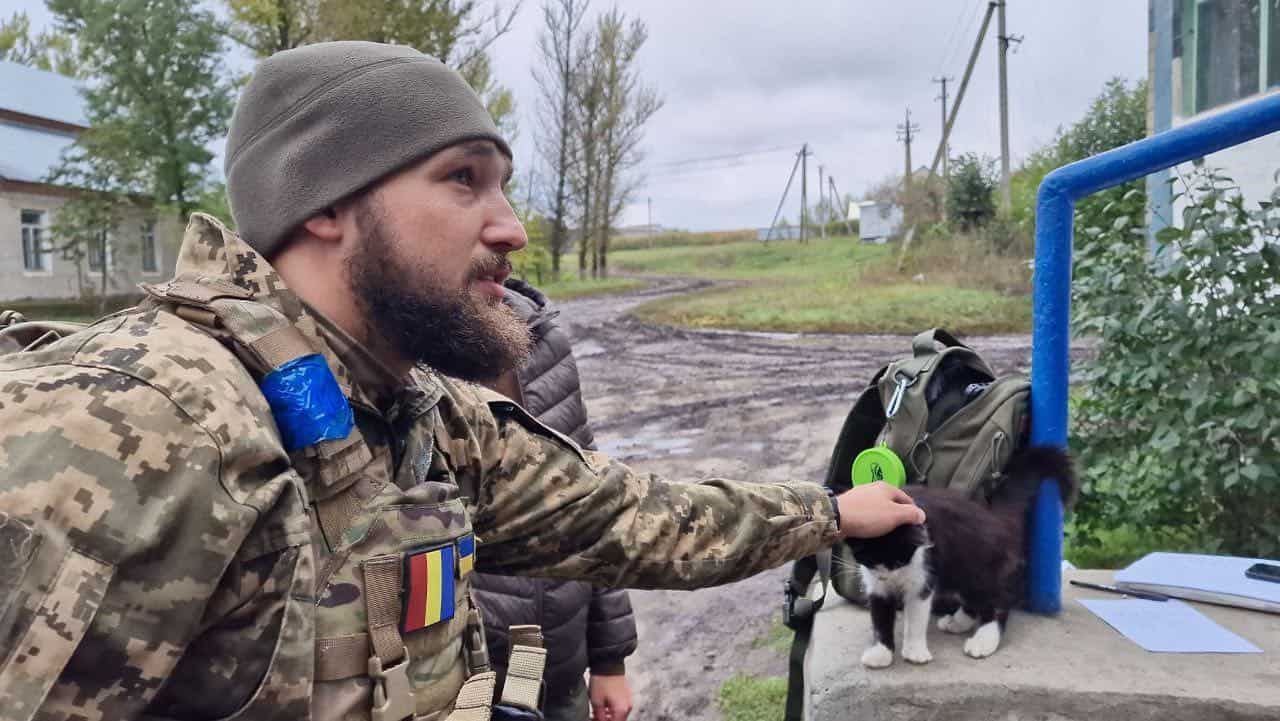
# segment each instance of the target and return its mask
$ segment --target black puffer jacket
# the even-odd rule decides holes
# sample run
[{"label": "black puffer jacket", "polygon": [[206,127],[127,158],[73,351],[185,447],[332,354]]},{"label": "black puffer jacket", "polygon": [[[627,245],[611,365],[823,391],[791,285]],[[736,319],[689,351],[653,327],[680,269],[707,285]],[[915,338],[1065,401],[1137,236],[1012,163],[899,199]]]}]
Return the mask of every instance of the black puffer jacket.
[{"label": "black puffer jacket", "polygon": [[[616,675],[624,672],[624,658],[636,650],[637,634],[629,598],[624,590],[596,588],[582,582],[476,574],[472,576],[476,600],[483,612],[491,657],[503,673],[508,655],[508,626],[520,624],[540,624],[549,654],[545,676],[549,700],[564,696],[588,668],[598,675]],[[518,387],[509,389],[522,397],[515,398],[535,417],[589,449],[595,447],[581,395],[579,377],[567,333],[553,322],[558,312],[548,309],[545,296],[528,284],[512,279],[507,281],[507,304],[529,323],[536,342],[534,353],[518,371]]]}]

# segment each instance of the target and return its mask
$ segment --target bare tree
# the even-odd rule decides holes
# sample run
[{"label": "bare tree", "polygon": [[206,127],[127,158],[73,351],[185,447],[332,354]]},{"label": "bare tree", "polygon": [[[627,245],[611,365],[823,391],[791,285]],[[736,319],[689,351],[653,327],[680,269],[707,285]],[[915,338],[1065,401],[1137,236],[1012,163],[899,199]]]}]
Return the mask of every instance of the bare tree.
[{"label": "bare tree", "polygon": [[638,181],[626,174],[641,160],[640,147],[644,125],[663,105],[656,91],[640,84],[635,62],[639,51],[647,39],[647,29],[642,20],[636,18],[629,21],[616,7],[599,18],[595,34],[596,41],[594,70],[600,77],[598,83],[604,114],[599,124],[598,165],[599,188],[597,194],[596,241],[593,245],[592,271],[595,276],[607,276],[607,257],[609,236]]},{"label": "bare tree", "polygon": [[574,93],[574,78],[576,70],[574,41],[588,5],[588,0],[547,0],[543,6],[544,28],[537,42],[542,66],[534,68],[533,75],[539,89],[538,120],[535,142],[541,159],[547,170],[549,188],[546,211],[551,224],[548,242],[551,257],[553,278],[559,278],[561,257],[568,243],[567,219],[570,213],[570,178],[573,159]]},{"label": "bare tree", "polygon": [[571,117],[570,168],[573,189],[577,196],[579,224],[578,259],[579,277],[586,278],[588,253],[596,259],[592,266],[598,269],[598,250],[595,250],[595,229],[598,217],[601,158],[601,131],[605,116],[603,81],[598,54],[599,47],[597,31],[593,28],[580,38],[571,87],[574,112]]}]

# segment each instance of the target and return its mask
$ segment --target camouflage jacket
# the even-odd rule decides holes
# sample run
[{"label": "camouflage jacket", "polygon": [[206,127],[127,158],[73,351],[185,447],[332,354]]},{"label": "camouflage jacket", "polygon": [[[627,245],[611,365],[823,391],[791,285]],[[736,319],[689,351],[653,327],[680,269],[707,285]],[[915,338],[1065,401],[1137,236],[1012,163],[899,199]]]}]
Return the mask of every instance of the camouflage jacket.
[{"label": "camouflage jacket", "polygon": [[[477,570],[586,580],[612,586],[691,588],[731,581],[816,551],[836,537],[832,508],[817,484],[673,483],[580,449],[495,394],[420,369],[397,380],[347,336],[303,305],[262,257],[208,216],[195,215],[184,238],[177,272],[226,280],[284,315],[326,359],[355,412],[360,454],[286,453],[269,406],[247,368],[215,337],[162,304],[144,303],[39,349],[0,357],[0,716],[6,719],[244,718],[368,719],[371,694],[364,663],[380,632],[404,645],[414,706],[427,719],[444,717],[469,672],[461,642],[469,600],[461,540],[479,541],[473,558]],[[407,624],[407,614],[422,621],[423,607],[397,609],[390,622],[370,604],[363,574],[376,560],[406,558],[424,548],[447,549],[444,597],[427,602],[427,623]]]}]

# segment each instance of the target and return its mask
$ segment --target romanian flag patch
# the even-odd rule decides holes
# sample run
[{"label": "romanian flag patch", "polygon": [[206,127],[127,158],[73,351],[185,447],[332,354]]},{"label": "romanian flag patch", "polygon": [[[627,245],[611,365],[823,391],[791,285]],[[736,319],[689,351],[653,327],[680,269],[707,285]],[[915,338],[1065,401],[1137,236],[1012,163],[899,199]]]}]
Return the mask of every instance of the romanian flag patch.
[{"label": "romanian flag patch", "polygon": [[475,543],[473,534],[468,534],[458,539],[457,543],[458,559],[458,578],[464,578],[473,570],[475,553]]},{"label": "romanian flag patch", "polygon": [[455,602],[455,565],[454,546],[450,545],[408,552],[404,559],[404,598],[402,616],[402,632],[411,632],[453,618]]}]

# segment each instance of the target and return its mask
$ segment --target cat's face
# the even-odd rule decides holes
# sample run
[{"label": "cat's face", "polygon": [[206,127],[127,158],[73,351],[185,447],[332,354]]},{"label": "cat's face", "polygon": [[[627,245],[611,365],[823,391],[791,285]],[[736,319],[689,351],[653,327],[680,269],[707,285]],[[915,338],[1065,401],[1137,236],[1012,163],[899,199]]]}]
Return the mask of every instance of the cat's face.
[{"label": "cat's face", "polygon": [[923,526],[901,526],[888,534],[879,538],[854,541],[847,541],[857,562],[876,574],[887,575],[908,565],[919,548],[928,544],[928,533]]}]

